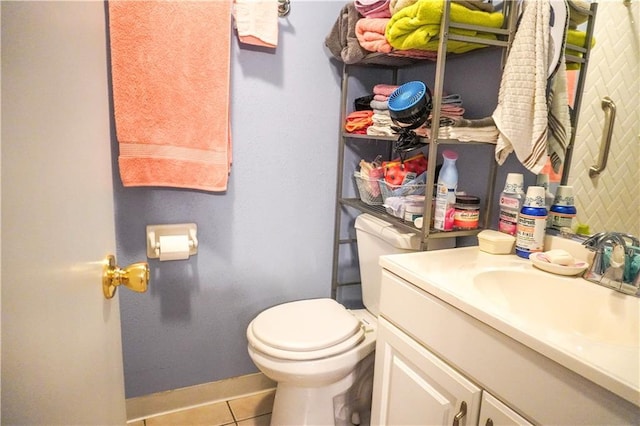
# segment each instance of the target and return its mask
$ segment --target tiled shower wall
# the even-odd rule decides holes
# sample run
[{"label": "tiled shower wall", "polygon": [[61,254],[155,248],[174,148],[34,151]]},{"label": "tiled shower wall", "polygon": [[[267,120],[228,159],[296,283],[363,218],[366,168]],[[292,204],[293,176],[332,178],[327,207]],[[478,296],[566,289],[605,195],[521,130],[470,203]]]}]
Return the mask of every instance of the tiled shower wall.
[{"label": "tiled shower wall", "polygon": [[[596,44],[591,54],[569,179],[574,188],[579,221],[590,225],[591,231],[624,231],[640,236],[640,78],[640,1],[609,0],[599,2],[595,31]],[[617,109],[609,157],[606,169],[598,178],[590,179],[588,172],[590,167],[597,163],[604,126],[604,113],[601,107],[601,101],[606,95],[615,102]]]}]

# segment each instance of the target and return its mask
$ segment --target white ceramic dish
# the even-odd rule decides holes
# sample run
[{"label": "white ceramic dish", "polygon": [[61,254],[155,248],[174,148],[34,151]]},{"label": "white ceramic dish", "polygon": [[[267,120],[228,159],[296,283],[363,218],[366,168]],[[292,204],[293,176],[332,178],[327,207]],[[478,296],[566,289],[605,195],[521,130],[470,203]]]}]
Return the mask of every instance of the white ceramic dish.
[{"label": "white ceramic dish", "polygon": [[589,265],[587,262],[581,261],[577,261],[572,265],[567,266],[550,263],[546,260],[543,253],[532,253],[529,257],[534,266],[542,270],[555,274],[567,276],[572,276],[577,275],[585,271]]}]

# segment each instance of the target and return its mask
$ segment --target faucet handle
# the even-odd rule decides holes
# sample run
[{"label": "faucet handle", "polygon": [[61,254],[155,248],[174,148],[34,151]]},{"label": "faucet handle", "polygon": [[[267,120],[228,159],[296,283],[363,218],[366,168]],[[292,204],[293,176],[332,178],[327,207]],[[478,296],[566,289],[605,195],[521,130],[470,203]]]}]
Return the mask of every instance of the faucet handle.
[{"label": "faucet handle", "polygon": [[594,234],[581,243],[583,245],[594,252],[597,249],[600,244],[601,239],[607,234],[604,232],[600,232],[595,234]]},{"label": "faucet handle", "polygon": [[638,238],[631,234],[618,232],[615,234],[617,234],[624,239],[629,240],[631,241],[631,245],[636,247],[640,247],[640,242]]}]

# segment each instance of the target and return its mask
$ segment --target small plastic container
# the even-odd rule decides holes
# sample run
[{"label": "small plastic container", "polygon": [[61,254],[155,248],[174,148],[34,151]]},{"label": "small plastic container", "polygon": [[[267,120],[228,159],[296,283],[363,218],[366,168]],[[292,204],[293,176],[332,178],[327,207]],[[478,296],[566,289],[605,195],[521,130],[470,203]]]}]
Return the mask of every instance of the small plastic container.
[{"label": "small plastic container", "polygon": [[382,197],[383,204],[388,197],[405,197],[413,195],[425,195],[425,191],[426,185],[423,183],[414,184],[412,183],[407,183],[400,185],[394,185],[387,182],[382,178],[379,182],[379,186]]},{"label": "small plastic container", "polygon": [[462,230],[477,229],[479,224],[480,208],[480,200],[478,197],[467,195],[457,195],[454,214],[453,228],[457,230]]},{"label": "small plastic container", "polygon": [[425,197],[424,195],[410,195],[405,198],[404,208],[404,221],[414,223],[415,219],[423,216]]},{"label": "small plastic container", "polygon": [[481,251],[493,254],[512,254],[513,252],[516,238],[514,236],[493,230],[483,230],[478,234],[479,248]]},{"label": "small plastic container", "polygon": [[359,195],[362,202],[369,205],[381,205],[383,202],[382,196],[379,185],[379,179],[367,178],[369,179],[362,178],[358,172],[354,172],[354,176],[357,186]]}]

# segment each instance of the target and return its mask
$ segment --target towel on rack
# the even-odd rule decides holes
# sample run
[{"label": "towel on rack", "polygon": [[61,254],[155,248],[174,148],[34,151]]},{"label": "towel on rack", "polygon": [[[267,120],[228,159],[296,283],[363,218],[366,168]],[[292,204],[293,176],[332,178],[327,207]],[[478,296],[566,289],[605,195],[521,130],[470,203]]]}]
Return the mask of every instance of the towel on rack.
[{"label": "towel on rack", "polygon": [[387,18],[391,17],[391,12],[389,6],[390,0],[355,0],[354,4],[359,13],[366,18]]},{"label": "towel on rack", "polygon": [[123,186],[164,186],[214,191],[226,191],[231,162],[231,146],[229,121],[230,33],[231,0],[219,0],[211,2],[145,1],[122,1],[110,0],[108,4],[114,113],[117,139],[119,143],[119,168]]},{"label": "towel on rack", "polygon": [[362,18],[357,21],[356,26],[356,36],[361,46],[366,50],[370,52],[390,53],[393,49],[385,37],[385,28],[390,18]]},{"label": "towel on rack", "polygon": [[551,164],[555,173],[560,173],[562,165],[564,162],[568,145],[571,138],[572,127],[571,126],[569,106],[565,60],[564,55],[561,55],[559,67],[550,85],[548,105],[548,151],[550,158]]},{"label": "towel on rack", "polygon": [[233,0],[233,14],[235,21],[237,34],[239,39],[242,43],[265,47],[276,48],[278,41],[278,4],[277,0]]},{"label": "towel on rack", "polygon": [[499,164],[503,164],[509,154],[514,151],[520,162],[533,173],[538,174],[547,161],[547,136],[548,114],[546,89],[547,87],[550,5],[548,0],[522,2],[524,8],[519,26],[514,37],[513,44],[505,65],[498,96],[498,104],[492,116],[500,132],[495,151],[495,158]]},{"label": "towel on rack", "polygon": [[[461,0],[452,0],[452,1],[472,10],[479,10],[487,12],[494,12],[494,7],[491,1],[487,2],[480,0],[469,0],[465,1]],[[393,14],[405,7],[407,7],[415,3],[420,0],[390,0],[389,8],[392,15]]]},{"label": "towel on rack", "polygon": [[[406,50],[410,49],[437,50],[440,25],[444,11],[444,0],[421,0],[411,5],[403,8],[393,14],[387,26],[385,34],[390,44],[396,49]],[[456,3],[450,3],[450,18],[452,22],[496,28],[500,28],[504,20],[504,14],[497,12],[491,13],[478,10],[472,10]],[[447,44],[447,52],[462,53],[487,46],[480,44],[449,40]],[[495,34],[468,29],[450,28],[449,33],[495,40]]]},{"label": "towel on rack", "polygon": [[325,39],[325,44],[334,57],[341,60],[346,64],[352,64],[357,63],[363,59],[368,53],[360,44],[357,38],[355,29],[357,21],[362,18],[355,6],[354,2],[348,2],[341,10],[339,15],[330,32]]}]

